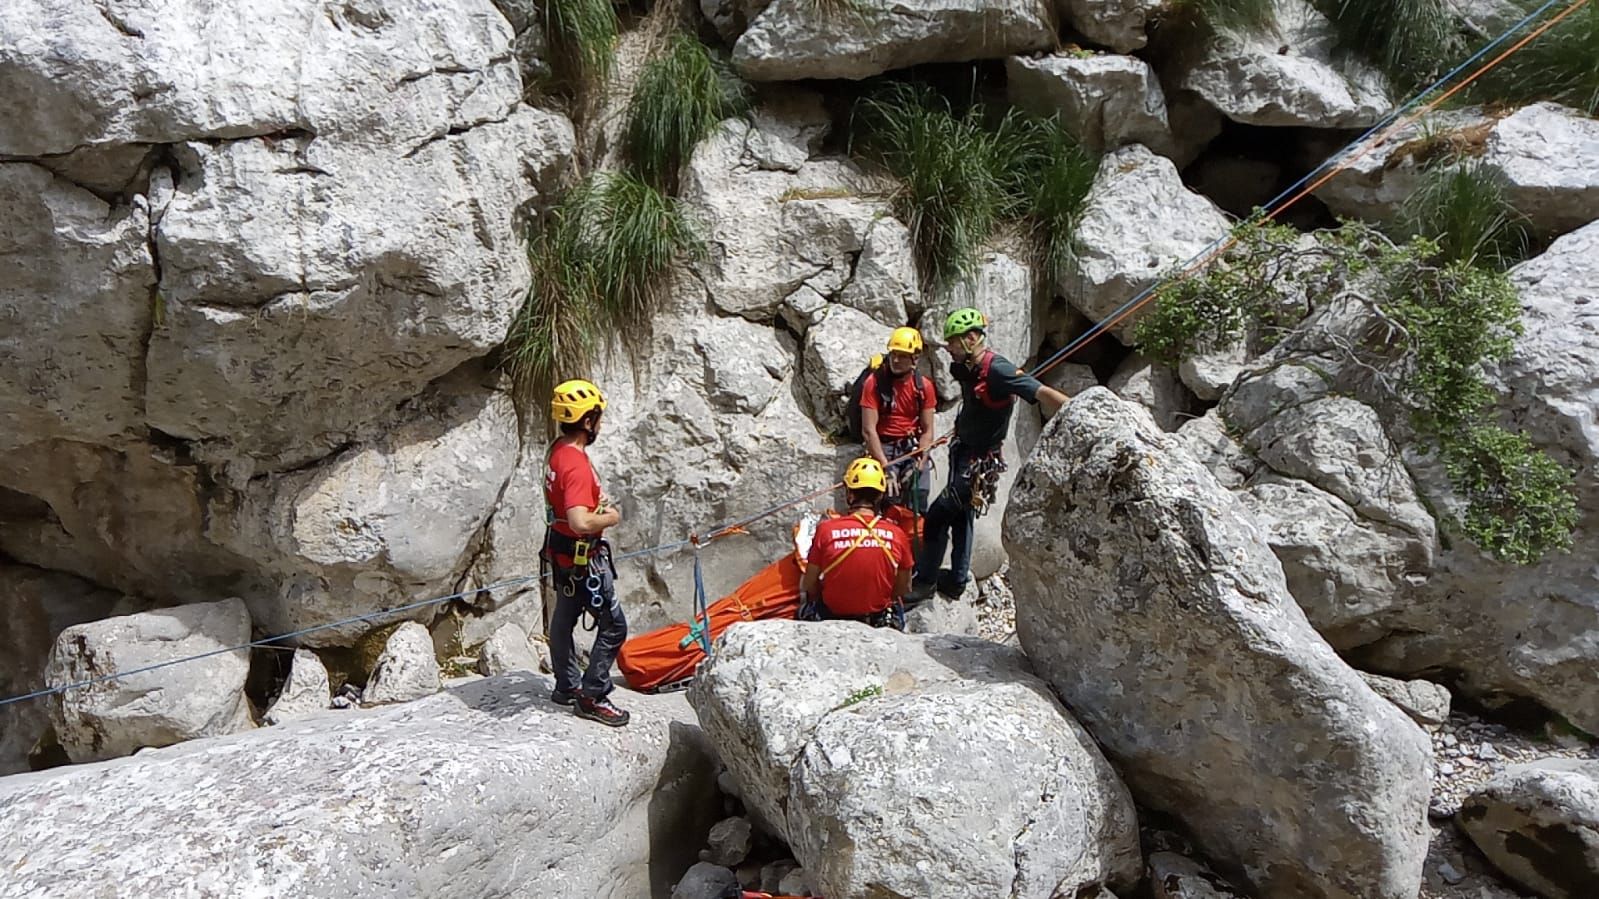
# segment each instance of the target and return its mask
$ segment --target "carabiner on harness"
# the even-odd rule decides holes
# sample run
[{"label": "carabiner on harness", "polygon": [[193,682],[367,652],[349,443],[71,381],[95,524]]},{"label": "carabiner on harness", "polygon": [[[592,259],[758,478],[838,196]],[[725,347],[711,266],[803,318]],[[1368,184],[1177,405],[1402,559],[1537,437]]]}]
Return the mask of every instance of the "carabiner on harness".
[{"label": "carabiner on harness", "polygon": [[970,506],[976,517],[982,517],[991,507],[996,497],[1000,476],[1007,468],[1000,451],[996,449],[972,462],[969,479],[971,487]]}]

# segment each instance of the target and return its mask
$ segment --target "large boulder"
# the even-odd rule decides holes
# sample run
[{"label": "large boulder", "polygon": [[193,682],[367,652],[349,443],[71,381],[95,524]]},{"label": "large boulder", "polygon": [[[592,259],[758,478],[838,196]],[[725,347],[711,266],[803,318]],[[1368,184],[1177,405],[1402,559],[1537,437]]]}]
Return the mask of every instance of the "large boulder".
[{"label": "large boulder", "polygon": [[1434,114],[1427,122],[1408,125],[1372,151],[1352,160],[1315,193],[1341,216],[1377,221],[1395,221],[1431,166],[1451,164],[1447,157],[1460,155],[1489,175],[1503,178],[1506,197],[1535,232],[1548,236],[1564,234],[1599,219],[1599,171],[1586,162],[1599,154],[1599,121],[1574,110],[1549,103],[1537,103],[1507,114],[1488,114],[1478,109],[1448,110]]},{"label": "large boulder", "polygon": [[279,693],[263,715],[263,724],[276,725],[316,715],[330,708],[331,701],[330,682],[328,671],[317,655],[309,650],[299,648],[293,654],[289,672]]},{"label": "large boulder", "polygon": [[1094,42],[1124,53],[1143,48],[1147,42],[1146,26],[1156,17],[1164,5],[1163,0],[1056,0],[1056,5],[1061,14],[1075,29]]},{"label": "large boulder", "polygon": [[[1143,803],[1181,818],[1210,856],[1239,869],[1261,894],[1315,897],[1415,897],[1429,840],[1425,820],[1432,750],[1427,736],[1398,710],[1371,691],[1314,631],[1290,595],[1279,563],[1240,503],[1138,407],[1096,388],[1078,396],[1048,426],[1019,480],[1005,519],[1020,642],[1040,671],[1106,749]],[[1350,809],[1349,814],[1326,814],[1328,807]]]},{"label": "large boulder", "polygon": [[[68,575],[20,565],[0,564],[0,609],[4,610],[4,626],[0,626],[0,698],[10,698],[44,689],[45,670],[50,649],[61,632],[68,627],[131,611],[129,598]],[[0,775],[28,770],[30,753],[49,727],[49,699],[40,698],[0,706]]]},{"label": "large boulder", "polygon": [[1307,0],[1275,0],[1275,25],[1269,33],[1221,30],[1203,53],[1202,58],[1182,75],[1179,85],[1198,94],[1230,119],[1247,125],[1328,128],[1362,128],[1377,122],[1391,107],[1386,81],[1380,73],[1339,48],[1332,23]]},{"label": "large boulder", "polygon": [[[1074,895],[1100,885],[1130,886],[1138,879],[1140,858],[1132,802],[1094,745],[1027,669],[1019,652],[972,638],[914,636],[842,622],[767,621],[733,626],[689,690],[689,698],[749,806],[785,838],[820,893],[843,898],[881,895],[944,897],[1007,895],[1020,897]],[[1004,766],[966,764],[972,758],[1006,758]]]},{"label": "large boulder", "polygon": [[64,769],[0,781],[0,863],[7,873],[0,896],[179,895],[201,883],[214,893],[318,897],[439,896],[667,896],[719,812],[714,760],[682,697],[631,697],[632,723],[621,730],[598,727],[546,702],[548,679],[505,677],[469,683],[415,704],[315,718],[218,740],[200,741],[94,767]]},{"label": "large boulder", "polygon": [[[518,420],[507,396],[451,384],[415,401],[381,438],[353,447],[324,463],[301,472],[250,482],[237,509],[219,517],[209,535],[241,556],[254,558],[279,584],[274,594],[249,597],[258,622],[272,633],[318,626],[431,596],[450,594],[513,470],[518,455]],[[348,645],[370,625],[354,621],[305,635],[307,645]],[[407,614],[427,620],[439,609],[422,606]]]},{"label": "large boulder", "polygon": [[1056,53],[1038,57],[1012,57],[1006,61],[1006,83],[1008,96],[1014,104],[1046,116],[1059,115],[1062,123],[1083,145],[1096,153],[1139,142],[1169,157],[1173,144],[1163,91],[1153,68],[1146,61],[1130,56]]},{"label": "large boulder", "polygon": [[[80,288],[123,297],[96,312],[114,335],[138,334],[120,355],[137,357],[134,384],[120,373],[115,345],[89,350],[106,362],[73,362],[70,341],[59,351],[65,363],[95,377],[95,403],[109,409],[129,391],[144,401],[132,411],[167,435],[207,443],[215,455],[251,469],[297,467],[349,441],[353,432],[467,359],[485,354],[501,340],[530,278],[515,219],[573,153],[572,127],[560,117],[525,108],[508,24],[487,0],[455,4],[410,0],[381,9],[324,0],[255,4],[221,20],[196,0],[124,2],[111,15],[51,0],[25,0],[1,12],[0,157],[47,157],[82,183],[114,183],[136,195],[132,214],[148,216],[141,243],[158,270],[141,274],[132,255],[103,265],[89,255],[63,257],[55,265],[78,267]],[[80,334],[84,300],[75,301],[64,335]],[[159,288],[124,291],[155,275]],[[97,421],[101,431],[120,426],[114,414]]]},{"label": "large boulder", "polygon": [[862,79],[894,69],[935,62],[955,62],[998,57],[1050,48],[1055,42],[1054,20],[1047,4],[1028,0],[929,0],[913,6],[869,0],[820,5],[811,0],[771,0],[734,44],[733,63],[743,77],[760,82],[822,78]]},{"label": "large boulder", "polygon": [[1502,872],[1546,899],[1582,899],[1592,895],[1599,878],[1599,760],[1549,759],[1510,767],[1467,797],[1456,819],[1461,828]]},{"label": "large boulder", "polygon": [[[1061,276],[1057,289],[1083,314],[1096,323],[1109,317],[1119,306],[1227,233],[1230,221],[1211,201],[1186,189],[1173,163],[1138,144],[1108,154],[1102,161],[1073,239],[1078,263]],[[1110,333],[1121,341],[1131,344],[1136,315],[1123,320]]]},{"label": "large boulder", "polygon": [[[75,763],[125,756],[145,747],[160,747],[200,737],[225,735],[254,727],[244,689],[249,663],[250,618],[245,604],[236,598],[98,620],[66,628],[56,639],[44,675],[51,688],[69,688],[51,697],[50,714],[60,745]],[[203,658],[144,671],[137,670],[205,654]],[[117,674],[122,676],[80,687],[73,685]]]},{"label": "large boulder", "polygon": [[432,640],[428,630],[415,622],[404,622],[389,634],[370,674],[369,680],[362,694],[363,704],[375,705],[413,701],[437,693],[441,686],[441,680]]}]

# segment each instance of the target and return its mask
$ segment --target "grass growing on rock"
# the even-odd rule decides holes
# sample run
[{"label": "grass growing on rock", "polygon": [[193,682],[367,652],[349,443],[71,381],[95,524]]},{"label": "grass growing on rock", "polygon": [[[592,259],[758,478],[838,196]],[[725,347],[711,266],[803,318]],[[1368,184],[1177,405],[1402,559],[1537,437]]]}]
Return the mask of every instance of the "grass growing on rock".
[{"label": "grass growing on rock", "polygon": [[543,25],[547,50],[547,60],[551,71],[549,88],[574,97],[603,84],[610,75],[614,49],[619,33],[619,21],[611,0],[545,0],[543,7]]},{"label": "grass growing on rock", "polygon": [[1259,32],[1270,28],[1276,23],[1276,8],[1274,0],[1176,0],[1168,6],[1169,13],[1181,16],[1198,18],[1216,29],[1245,32]]},{"label": "grass growing on rock", "polygon": [[896,176],[902,184],[896,198],[896,211],[913,233],[920,267],[933,283],[947,283],[970,272],[983,249],[1003,223],[1022,223],[1037,237],[1041,257],[1052,275],[1070,262],[1071,233],[1093,181],[1098,161],[1078,144],[1057,119],[1040,118],[1012,109],[994,122],[976,104],[958,112],[944,96],[924,85],[896,83],[859,101],[853,117],[854,151]]},{"label": "grass growing on rock", "polygon": [[1419,187],[1407,200],[1402,209],[1400,219],[1400,235],[1425,237],[1437,243],[1441,260],[1484,266],[1502,271],[1525,258],[1529,243],[1525,220],[1507,200],[1504,176],[1471,160],[1459,160],[1451,164],[1438,164],[1426,169]]},{"label": "grass growing on rock", "polygon": [[750,101],[749,88],[695,38],[680,31],[670,35],[663,50],[647,63],[638,80],[628,106],[628,122],[624,143],[629,162],[645,182],[662,190],[675,191],[677,174],[697,143],[709,135],[720,121],[747,111]]},{"label": "grass growing on rock", "polygon": [[[1589,115],[1599,115],[1599,4],[1588,3],[1488,73],[1479,92],[1482,97],[1519,104],[1547,100],[1578,109]],[[1521,0],[1518,5],[1529,13],[1539,5]]]},{"label": "grass growing on rock", "polygon": [[603,173],[588,177],[547,214],[529,238],[529,255],[532,283],[504,344],[503,362],[510,370],[518,403],[533,409],[561,378],[581,375],[603,341],[603,335],[644,319],[653,311],[673,261],[698,255],[703,247],[680,203],[630,173]]},{"label": "grass growing on rock", "polygon": [[1465,45],[1460,39],[1453,16],[1443,0],[1318,0],[1317,7],[1332,21],[1340,45],[1346,50],[1362,55],[1387,75],[1399,90],[1408,90],[1426,83],[1442,73],[1447,62],[1461,56]]},{"label": "grass growing on rock", "polygon": [[1343,359],[1346,374],[1335,376],[1334,390],[1348,390],[1385,414],[1406,412],[1417,434],[1433,445],[1464,508],[1450,523],[1477,545],[1500,560],[1529,565],[1551,552],[1569,548],[1577,517],[1570,473],[1522,437],[1500,427],[1493,418],[1494,395],[1484,376],[1484,365],[1508,358],[1521,331],[1518,293],[1503,272],[1480,265],[1483,255],[1476,240],[1463,236],[1451,251],[1426,236],[1397,242],[1364,225],[1349,222],[1307,244],[1296,230],[1267,223],[1240,225],[1238,242],[1221,265],[1170,286],[1136,328],[1142,351],[1171,365],[1193,353],[1225,346],[1254,327],[1287,331],[1281,316],[1284,296],[1298,296],[1309,309],[1324,308],[1336,302],[1360,304],[1366,332],[1356,340],[1319,332],[1303,339],[1325,342],[1315,350]]}]

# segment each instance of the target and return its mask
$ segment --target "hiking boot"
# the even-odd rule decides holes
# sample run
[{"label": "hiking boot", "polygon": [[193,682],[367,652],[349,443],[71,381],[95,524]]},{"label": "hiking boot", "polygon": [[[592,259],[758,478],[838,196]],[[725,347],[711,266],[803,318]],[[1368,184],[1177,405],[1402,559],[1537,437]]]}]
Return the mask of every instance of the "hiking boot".
[{"label": "hiking boot", "polygon": [[596,699],[587,697],[578,697],[573,708],[576,716],[597,722],[612,727],[622,727],[630,721],[630,714],[619,708],[606,697]]},{"label": "hiking boot", "polygon": [[931,597],[935,590],[936,586],[934,582],[913,581],[910,591],[906,594],[905,599],[911,603],[919,603],[925,601]]},{"label": "hiking boot", "polygon": [[575,691],[569,691],[556,688],[550,695],[550,701],[557,705],[570,707],[573,706],[577,699],[577,695]]},{"label": "hiking boot", "polygon": [[967,581],[956,583],[942,575],[937,582],[937,592],[951,600],[960,600],[967,586]]}]

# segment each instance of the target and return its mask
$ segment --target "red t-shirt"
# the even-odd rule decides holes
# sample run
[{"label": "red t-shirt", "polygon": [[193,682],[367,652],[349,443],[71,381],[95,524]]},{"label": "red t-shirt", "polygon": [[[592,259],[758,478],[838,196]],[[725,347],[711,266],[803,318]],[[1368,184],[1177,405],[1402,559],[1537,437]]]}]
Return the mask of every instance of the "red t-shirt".
[{"label": "red t-shirt", "polygon": [[[879,519],[869,535],[864,537],[853,551],[848,551],[873,517],[865,512],[828,519],[818,525],[807,559],[808,563],[824,571],[821,588],[823,602],[830,611],[838,615],[861,616],[883,611],[892,603],[897,570],[913,566],[908,536],[900,527],[887,519]],[[828,567],[847,551],[849,556],[829,571]]]},{"label": "red t-shirt", "polygon": [[[914,371],[897,380],[894,386],[892,408],[887,416],[879,418],[877,428],[879,438],[899,438],[917,435],[920,430],[920,416],[923,409],[936,409],[937,402],[936,391],[931,382]],[[862,385],[860,404],[862,409],[879,409],[877,381],[880,371],[872,371]],[[917,381],[922,382],[919,390]]]},{"label": "red t-shirt", "polygon": [[[553,528],[559,533],[575,538],[581,536],[564,521],[568,508],[579,506],[594,510],[599,504],[601,493],[600,484],[585,451],[572,443],[558,443],[550,453],[544,487],[546,502],[554,518]],[[556,553],[554,562],[561,566],[570,566],[573,560],[570,553]]]}]

